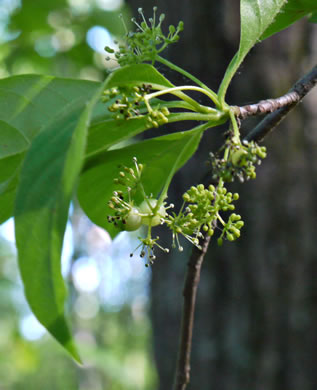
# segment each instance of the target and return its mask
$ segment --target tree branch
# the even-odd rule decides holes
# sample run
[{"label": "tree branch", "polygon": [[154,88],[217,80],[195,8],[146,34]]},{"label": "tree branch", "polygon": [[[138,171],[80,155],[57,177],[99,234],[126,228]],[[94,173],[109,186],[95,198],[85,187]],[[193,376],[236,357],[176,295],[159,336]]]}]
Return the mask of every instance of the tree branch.
[{"label": "tree branch", "polygon": [[197,247],[193,247],[192,253],[187,265],[188,267],[183,292],[184,302],[183,304],[182,317],[180,339],[176,372],[175,373],[174,390],[185,390],[190,378],[190,360],[192,339],[194,318],[195,305],[198,285],[199,284],[201,267],[210,242],[210,236],[205,236],[205,237],[202,243],[202,248],[200,251]]},{"label": "tree branch", "polygon": [[260,101],[254,104],[242,106],[241,107],[235,106],[234,108],[236,116],[240,119],[243,120],[250,116],[260,115],[273,112],[280,108],[284,106],[288,106],[298,101],[298,94],[295,92],[288,92],[288,93],[278,98],[274,99],[269,99]]},{"label": "tree branch", "polygon": [[[248,141],[253,140],[259,142],[278,125],[284,118],[303,98],[317,83],[317,66],[316,64],[309,73],[295,83],[295,84],[287,94],[277,99],[271,99],[264,102],[271,102],[272,104],[268,103],[263,106],[263,102],[258,103],[258,105],[245,106],[238,108],[244,112],[248,110],[244,107],[252,107],[251,111],[255,112],[254,106],[268,107],[270,110],[261,112],[261,108],[259,108],[257,113],[270,112],[273,106],[275,111],[266,116],[254,129],[250,131],[244,139]],[[276,105],[274,105],[276,101]]]}]

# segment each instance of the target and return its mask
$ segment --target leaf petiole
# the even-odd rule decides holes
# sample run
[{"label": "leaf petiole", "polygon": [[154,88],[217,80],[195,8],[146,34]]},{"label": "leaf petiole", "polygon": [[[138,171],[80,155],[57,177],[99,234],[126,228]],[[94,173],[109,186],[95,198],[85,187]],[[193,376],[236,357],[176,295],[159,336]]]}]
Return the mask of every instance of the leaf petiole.
[{"label": "leaf petiole", "polygon": [[157,55],[156,60],[159,62],[178,72],[182,74],[186,77],[193,81],[211,95],[212,95],[212,99],[216,106],[216,107],[220,108],[221,107],[217,94],[206,85],[197,78],[188,72],[169,61]]},{"label": "leaf petiole", "polygon": [[238,143],[239,141],[240,143],[240,133],[236,118],[234,114],[234,113],[233,109],[230,109],[229,112],[230,119],[232,124],[233,132],[234,130],[234,137]]},{"label": "leaf petiole", "polygon": [[180,121],[189,120],[203,121],[214,122],[212,127],[214,127],[214,125],[219,125],[223,123],[227,120],[227,114],[225,113],[218,112],[214,114],[190,113],[192,112],[181,112],[179,113],[171,113],[168,117],[168,123],[172,123]]},{"label": "leaf petiole", "polygon": [[211,107],[202,106],[194,100],[189,97],[185,94],[179,92],[190,90],[199,92],[204,94],[208,96],[215,104],[217,103],[214,99],[214,97],[210,92],[203,88],[195,86],[188,86],[184,85],[186,86],[181,86],[169,88],[160,89],[160,90],[147,95],[144,98],[145,102],[149,101],[150,99],[155,98],[161,96],[165,94],[172,94],[187,102],[197,109],[194,111],[205,112],[210,112]]}]

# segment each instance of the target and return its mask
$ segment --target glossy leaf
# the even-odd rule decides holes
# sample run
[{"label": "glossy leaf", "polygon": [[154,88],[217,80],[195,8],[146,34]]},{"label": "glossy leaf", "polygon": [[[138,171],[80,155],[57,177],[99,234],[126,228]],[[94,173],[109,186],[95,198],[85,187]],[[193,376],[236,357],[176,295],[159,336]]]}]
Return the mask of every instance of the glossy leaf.
[{"label": "glossy leaf", "polygon": [[[60,111],[64,111],[76,101],[84,104],[93,94],[98,88],[99,83],[81,80],[62,79],[50,76],[36,75],[19,75],[0,80],[0,121],[8,126],[15,128],[16,132],[21,134],[29,143],[41,130],[50,121],[59,115]],[[0,126],[1,132],[1,140],[2,138],[2,126]]]},{"label": "glossy leaf", "polygon": [[219,89],[219,96],[221,101],[224,101],[225,95],[232,78],[248,53],[255,44],[284,29],[296,21],[309,14],[317,11],[317,4],[316,0],[260,0],[241,0],[240,6],[241,22],[240,46],[238,51],[232,60],[227,69],[226,73]]},{"label": "glossy leaf", "polygon": [[[0,80],[0,224],[13,214],[13,206],[20,169],[24,156],[34,138],[38,134],[51,123],[58,122],[63,128],[61,118],[68,119],[67,113],[74,109],[77,114],[83,110],[86,102],[98,88],[98,83],[80,80],[61,79],[49,76],[35,75],[19,75]],[[106,115],[106,111],[102,106],[103,112],[96,110],[95,116]]]},{"label": "glossy leaf", "polygon": [[110,119],[101,120],[92,124],[89,131],[89,135],[87,143],[87,147],[86,151],[87,157],[90,157],[108,149],[112,146],[122,141],[132,137],[146,130],[147,130],[147,123],[146,118],[140,117],[127,120],[117,120],[109,118]]},{"label": "glossy leaf", "polygon": [[106,88],[110,88],[123,86],[127,85],[132,86],[146,84],[151,84],[154,88],[163,86],[169,88],[174,86],[169,81],[151,65],[147,64],[136,64],[134,65],[128,65],[118,69],[109,76],[106,84]]},{"label": "glossy leaf", "polygon": [[247,54],[254,45],[258,42],[270,25],[271,25],[286,2],[286,0],[241,0],[240,6],[241,22],[240,44],[238,52],[236,53],[228,67],[226,73],[219,89],[219,96],[221,101],[224,101],[225,95],[232,78],[238,69]]},{"label": "glossy leaf", "polygon": [[[146,118],[139,116],[141,117],[131,118],[127,120],[123,119],[117,119],[106,117],[95,121],[90,125],[86,151],[86,157],[89,158],[106,150],[122,141],[126,140],[139,134],[146,130],[150,129],[149,124]],[[169,116],[169,121],[174,122],[177,118],[179,121],[179,115],[175,113],[171,113]],[[154,105],[151,101],[153,108],[155,104],[159,104],[156,98]]]},{"label": "glossy leaf", "polygon": [[19,154],[12,157],[6,159],[0,160],[0,224],[10,218],[13,214],[15,197],[16,197],[16,190],[17,188],[20,169],[20,166],[23,159],[23,155]]},{"label": "glossy leaf", "polygon": [[0,143],[0,160],[5,158],[16,154],[21,153],[27,149],[29,145],[28,139],[20,132],[15,128],[5,122],[1,120],[0,123],[1,134]]},{"label": "glossy leaf", "polygon": [[278,14],[272,24],[268,28],[262,36],[261,41],[276,33],[286,28],[298,20],[308,15],[313,12],[317,12],[317,0],[288,0],[287,2]]},{"label": "glossy leaf", "polygon": [[64,112],[59,119],[50,124],[34,139],[25,159],[21,173],[20,182],[17,194],[15,212],[15,224],[16,240],[18,251],[19,266],[28,303],[36,317],[76,360],[80,360],[72,339],[64,314],[64,307],[66,291],[61,272],[61,253],[64,233],[67,221],[68,211],[74,188],[81,168],[85,150],[87,133],[92,111],[100,96],[103,89],[99,88],[84,110],[76,102],[69,106],[69,112]]},{"label": "glossy leaf", "polygon": [[[113,236],[118,233],[107,221],[107,215],[109,211],[107,208],[107,201],[111,198],[113,191],[118,187],[113,183],[113,179],[118,176],[119,169],[120,165],[133,166],[132,158],[136,156],[139,162],[145,165],[143,175],[145,191],[149,194],[156,196],[162,189],[171,172],[180,168],[192,155],[195,151],[199,143],[202,132],[199,128],[189,131],[176,133],[140,142],[121,149],[111,151],[104,153],[89,161],[85,167],[81,177],[78,192],[78,198],[82,208],[88,216],[93,222],[109,231]],[[177,160],[177,167],[173,166]]]}]

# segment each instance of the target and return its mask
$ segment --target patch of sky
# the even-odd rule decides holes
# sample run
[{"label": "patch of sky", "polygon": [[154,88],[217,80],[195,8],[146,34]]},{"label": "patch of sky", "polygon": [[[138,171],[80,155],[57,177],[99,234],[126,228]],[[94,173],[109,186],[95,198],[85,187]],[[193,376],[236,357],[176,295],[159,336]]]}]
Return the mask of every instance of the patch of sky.
[{"label": "patch of sky", "polygon": [[[73,250],[72,229],[71,225],[68,221],[67,225],[64,239],[64,243],[62,253],[62,273],[64,277],[69,273],[71,262],[71,258]],[[15,244],[14,220],[15,219],[11,218],[0,226],[0,235],[9,242]]]},{"label": "patch of sky", "polygon": [[99,53],[106,54],[104,49],[107,45],[108,46],[112,48],[116,48],[116,46],[110,33],[105,27],[99,26],[92,26],[88,31],[86,37],[87,42],[90,47],[95,51]]},{"label": "patch of sky", "polygon": [[123,0],[96,0],[96,5],[100,8],[106,11],[114,11],[119,9],[123,6],[124,2]]},{"label": "patch of sky", "polygon": [[12,40],[16,38],[20,33],[21,32],[8,32],[7,27],[11,13],[17,8],[21,6],[21,1],[19,0],[0,0],[0,42],[4,42]]},{"label": "patch of sky", "polygon": [[150,270],[145,267],[145,262],[139,256],[130,257],[130,254],[138,244],[138,240],[131,233],[121,232],[113,241],[112,245],[104,260],[101,272],[102,282],[100,286],[99,292],[101,300],[108,310],[118,311],[123,304],[130,304],[139,297],[148,297],[148,291],[151,274]]},{"label": "patch of sky", "polygon": [[42,326],[32,313],[29,313],[21,318],[20,322],[19,327],[20,332],[25,339],[30,341],[34,341],[40,339],[46,332],[45,328]]},{"label": "patch of sky", "polygon": [[86,257],[82,257],[77,259],[73,265],[72,270],[72,277],[75,286],[78,291],[85,292],[93,292],[97,290],[100,284],[101,280],[97,262],[94,258]]}]

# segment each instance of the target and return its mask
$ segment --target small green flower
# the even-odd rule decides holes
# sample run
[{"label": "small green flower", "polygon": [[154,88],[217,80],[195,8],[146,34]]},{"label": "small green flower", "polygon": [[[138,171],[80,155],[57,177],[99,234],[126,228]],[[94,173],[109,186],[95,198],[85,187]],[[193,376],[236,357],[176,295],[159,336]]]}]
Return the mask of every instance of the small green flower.
[{"label": "small green flower", "polygon": [[130,87],[126,86],[108,89],[103,92],[102,98],[102,102],[107,103],[108,110],[113,114],[113,118],[119,120],[127,120],[135,118],[146,118],[146,126],[149,128],[155,127],[156,128],[164,124],[168,123],[168,117],[170,113],[167,107],[157,104],[152,107],[148,101],[146,101],[145,97],[150,94],[152,87],[150,84],[141,84],[143,85]]},{"label": "small green flower", "polygon": [[126,45],[119,45],[119,50],[115,52],[112,48],[105,47],[105,51],[110,54],[114,54],[118,62],[121,66],[141,63],[150,61],[153,65],[157,57],[168,45],[177,42],[179,39],[179,34],[183,29],[183,22],[179,22],[178,27],[169,26],[169,31],[166,36],[162,31],[161,25],[165,18],[165,14],[161,14],[157,19],[156,15],[157,7],[153,7],[153,17],[147,21],[144,16],[142,8],[139,8],[138,11],[141,17],[141,21],[139,22],[134,18],[132,18],[132,22],[136,25],[137,29],[135,32],[127,32],[125,37]]},{"label": "small green flower", "polygon": [[[229,236],[226,237],[231,240],[238,234],[236,230],[232,232],[231,229],[232,222],[236,217],[233,213],[226,224],[219,213],[234,210],[235,206],[231,203],[239,198],[238,194],[233,194],[225,188],[221,180],[217,186],[210,185],[206,189],[202,183],[196,187],[192,186],[183,196],[184,203],[183,206],[178,214],[169,215],[166,223],[173,233],[173,247],[177,246],[181,252],[183,249],[179,242],[179,233],[194,245],[201,249],[199,241],[203,236],[202,231],[211,236],[213,235],[217,224],[223,225],[223,230],[228,231]],[[234,229],[239,229],[235,225]],[[231,237],[232,233],[236,234]]]},{"label": "small green flower", "polygon": [[254,141],[246,142],[248,141],[241,141],[235,137],[233,137],[228,139],[224,146],[220,151],[223,157],[219,158],[212,154],[210,154],[213,173],[213,179],[221,179],[226,182],[232,182],[236,176],[242,183],[245,180],[254,179],[256,178],[255,165],[261,163],[261,159],[266,158],[266,149],[264,146],[260,146]]}]

